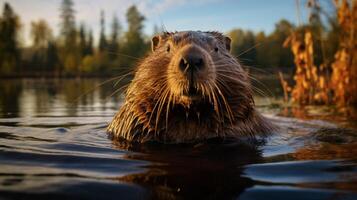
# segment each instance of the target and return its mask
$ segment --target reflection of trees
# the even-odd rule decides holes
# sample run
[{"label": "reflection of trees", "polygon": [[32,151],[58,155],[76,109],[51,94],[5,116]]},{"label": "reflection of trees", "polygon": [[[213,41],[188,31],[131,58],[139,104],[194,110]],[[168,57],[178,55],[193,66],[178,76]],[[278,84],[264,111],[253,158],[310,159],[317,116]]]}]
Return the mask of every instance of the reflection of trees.
[{"label": "reflection of trees", "polygon": [[[357,146],[357,134],[355,131],[337,128],[328,130],[326,129],[319,130],[313,134],[315,138],[320,142],[315,144],[306,145],[298,149],[293,153],[291,155],[294,160],[332,160],[335,162],[340,162],[339,166],[328,168],[328,172],[333,173],[337,175],[340,174],[340,179],[345,181],[336,181],[332,180],[325,186],[335,189],[350,191],[357,191],[356,178],[354,174],[356,164]],[[318,184],[310,183],[299,184],[302,187],[322,187]]]},{"label": "reflection of trees", "polygon": [[106,110],[106,103],[110,100],[114,100],[114,102],[119,102],[118,97],[121,91],[113,95],[117,88],[121,88],[122,83],[118,84],[113,87],[115,81],[113,81],[103,84],[106,80],[96,79],[66,79],[59,81],[58,89],[60,94],[64,95],[64,101],[67,106],[67,114],[70,116],[76,115],[77,113],[78,106],[83,106],[92,105],[87,108],[91,110],[95,109],[95,103],[101,103],[101,110]]},{"label": "reflection of trees", "polygon": [[357,154],[357,133],[354,129],[336,128],[323,128],[311,133],[311,135],[315,140],[315,144],[308,144],[301,148],[296,151],[293,155],[296,159],[301,160],[318,160],[325,159],[323,160],[346,159],[355,158]]},{"label": "reflection of trees", "polygon": [[18,38],[18,31],[20,28],[20,22],[19,18],[12,8],[9,3],[4,3],[2,14],[0,17],[0,71],[1,75],[13,74],[18,70],[20,55],[19,45]]},{"label": "reflection of trees", "polygon": [[[22,86],[21,81],[3,80],[1,81],[0,82],[0,116],[4,116],[8,114],[9,112],[13,116],[17,116],[19,112],[19,100],[22,90]],[[8,117],[10,116],[5,116]]]},{"label": "reflection of trees", "polygon": [[94,96],[93,92],[86,92],[92,90],[95,88],[95,81],[89,80],[82,80],[75,79],[71,80],[61,80],[66,82],[61,86],[61,92],[64,96],[64,100],[66,104],[68,107],[68,109],[66,109],[67,113],[68,116],[72,116],[77,114],[77,109],[80,104],[87,105],[87,103],[91,102],[92,104],[94,101]]},{"label": "reflection of trees", "polygon": [[329,106],[287,106],[289,107],[285,107],[281,108],[279,115],[287,117],[292,117],[307,120],[315,119],[327,121],[330,121],[334,123],[337,123],[344,126],[355,128],[357,128],[357,123],[356,125],[355,120],[357,120],[357,114],[356,109],[351,107],[345,108],[340,109],[340,108]]},{"label": "reflection of trees", "polygon": [[129,153],[126,158],[153,162],[145,173],[131,174],[118,179],[122,181],[138,184],[148,188],[152,191],[152,199],[159,199],[228,199],[237,198],[245,189],[254,186],[254,181],[241,175],[244,165],[258,162],[262,159],[260,153],[255,145],[237,144],[219,144],[215,143],[192,146],[168,146],[156,144],[149,146],[144,145],[135,147],[126,146],[119,142],[115,142],[114,145],[119,148],[128,148],[132,151],[137,151],[142,152],[137,154]]},{"label": "reflection of trees", "polygon": [[[76,116],[80,110],[86,111],[93,111],[98,109],[98,103],[101,110],[107,109],[107,102],[114,102],[119,104],[121,91],[112,95],[117,89],[122,87],[122,83],[118,84],[113,87],[115,81],[112,81],[98,87],[105,80],[97,79],[40,79],[36,80],[28,79],[25,80],[17,79],[11,80],[0,80],[0,116],[10,113],[14,114],[16,117],[21,112],[19,103],[27,103],[35,113],[31,114],[44,114],[46,115],[54,111],[65,111],[68,116]],[[34,101],[29,102],[32,98]],[[79,106],[84,106],[80,108]]]},{"label": "reflection of trees", "polygon": [[36,107],[36,113],[46,113],[49,111],[51,99],[53,99],[57,92],[56,91],[54,87],[53,89],[53,84],[48,84],[48,81],[42,80],[41,80],[38,85],[42,87],[37,87],[34,91],[36,99],[36,103],[35,101]]},{"label": "reflection of trees", "polygon": [[302,119],[307,119],[307,117],[308,115],[306,110],[305,107],[285,107],[281,110],[280,114],[283,116],[285,116],[290,117],[290,116]]},{"label": "reflection of trees", "polygon": [[357,143],[347,144],[331,144],[325,143],[323,144],[322,144],[311,146],[304,147],[297,150],[293,155],[296,159],[301,160],[330,160],[346,158],[355,158],[357,154]]}]

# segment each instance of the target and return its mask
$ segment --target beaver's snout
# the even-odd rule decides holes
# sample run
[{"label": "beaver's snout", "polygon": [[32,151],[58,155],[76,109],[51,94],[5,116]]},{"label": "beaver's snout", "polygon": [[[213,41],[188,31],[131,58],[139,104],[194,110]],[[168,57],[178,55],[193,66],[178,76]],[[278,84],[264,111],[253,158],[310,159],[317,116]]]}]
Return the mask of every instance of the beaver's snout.
[{"label": "beaver's snout", "polygon": [[198,72],[199,73],[205,69],[207,63],[206,60],[205,55],[202,49],[195,45],[187,45],[181,49],[179,56],[179,61],[177,64],[179,69],[187,78],[192,84]]},{"label": "beaver's snout", "polygon": [[189,73],[191,71],[193,72],[201,70],[204,66],[204,62],[202,57],[203,56],[198,53],[194,52],[188,52],[187,54],[182,56],[179,63],[179,67],[181,71],[185,73]]}]

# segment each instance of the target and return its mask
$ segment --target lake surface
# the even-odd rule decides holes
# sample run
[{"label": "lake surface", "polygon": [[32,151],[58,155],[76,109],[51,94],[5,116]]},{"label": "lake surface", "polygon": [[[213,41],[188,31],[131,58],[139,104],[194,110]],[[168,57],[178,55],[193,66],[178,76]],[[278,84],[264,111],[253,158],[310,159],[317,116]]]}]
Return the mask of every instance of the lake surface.
[{"label": "lake surface", "polygon": [[73,79],[47,80],[16,79],[12,80],[0,80],[0,199],[228,199],[357,199],[357,122],[354,111],[338,112],[333,107],[309,107],[301,108],[282,105],[278,80],[263,80],[257,85],[266,95],[256,95],[256,103],[262,112],[280,126],[281,130],[260,144],[252,144],[236,141],[209,141],[203,144],[187,145],[163,145],[157,144],[134,146],[113,141],[107,136],[105,129],[122,102],[122,94],[113,92],[120,87],[112,82],[96,87],[105,80],[93,79]]}]

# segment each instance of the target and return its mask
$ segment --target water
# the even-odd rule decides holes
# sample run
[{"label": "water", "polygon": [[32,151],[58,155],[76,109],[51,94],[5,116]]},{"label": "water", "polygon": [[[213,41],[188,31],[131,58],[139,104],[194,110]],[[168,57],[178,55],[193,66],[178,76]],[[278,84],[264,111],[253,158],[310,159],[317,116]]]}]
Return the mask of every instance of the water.
[{"label": "water", "polygon": [[[115,89],[111,84],[105,85],[86,95],[77,97],[93,88],[103,80],[91,79],[73,80],[0,80],[0,199],[172,199],[357,199],[357,144],[356,121],[354,117],[336,114],[333,108],[323,107],[293,108],[283,108],[279,98],[264,98],[257,96],[256,100],[260,110],[281,127],[280,133],[272,136],[263,144],[249,144],[237,141],[222,141],[212,140],[204,144],[186,145],[168,145],[152,144],[135,146],[111,141],[105,132],[106,126],[119,107],[122,100],[120,93],[110,97]],[[279,87],[269,85],[274,96],[280,94]],[[336,129],[344,126],[348,129]]]}]

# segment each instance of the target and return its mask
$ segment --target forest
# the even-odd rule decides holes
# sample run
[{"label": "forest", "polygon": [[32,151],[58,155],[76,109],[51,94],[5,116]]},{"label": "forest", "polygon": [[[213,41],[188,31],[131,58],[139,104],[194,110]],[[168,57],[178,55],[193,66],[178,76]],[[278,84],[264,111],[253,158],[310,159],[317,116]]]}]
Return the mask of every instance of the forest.
[{"label": "forest", "polygon": [[[52,29],[44,19],[32,22],[30,32],[31,46],[25,46],[18,36],[23,30],[21,23],[21,17],[9,3],[4,3],[0,23],[0,73],[2,77],[7,76],[107,76],[119,73],[131,68],[135,62],[148,51],[151,36],[158,33],[164,29],[156,26],[152,35],[145,35],[143,31],[145,18],[134,5],[125,12],[128,28],[124,30],[122,24],[114,14],[111,20],[111,26],[109,32],[105,28],[105,11],[101,12],[99,16],[101,27],[98,41],[94,41],[93,32],[88,25],[76,22],[75,4],[70,0],[63,0],[59,6],[61,23],[60,33],[54,33]],[[232,47],[232,53],[246,66],[290,72],[294,69],[294,54],[282,45],[293,30],[312,30],[314,43],[316,50],[314,54],[316,65],[332,61],[338,46],[338,28],[336,15],[330,16],[325,15],[322,8],[317,5],[310,5],[310,23],[297,25],[284,19],[276,23],[274,31],[268,34],[263,32],[255,32],[238,28],[225,33],[230,36],[233,42]]]},{"label": "forest", "polygon": [[[224,33],[232,39],[231,52],[243,65],[249,71],[259,70],[275,75],[279,73],[286,101],[292,100],[301,104],[328,104],[335,103],[343,105],[356,105],[357,99],[356,46],[356,37],[357,5],[356,1],[336,0],[322,6],[318,0],[308,0],[305,8],[297,8],[297,15],[300,9],[307,9],[309,14],[308,21],[304,23],[299,16],[296,24],[287,20],[283,19],[276,23],[274,29],[271,33],[257,32],[237,28]],[[174,30],[165,30],[164,25],[154,27],[154,32],[150,35],[143,33],[145,17],[134,4],[126,10],[127,29],[123,29],[123,24],[115,14],[112,18],[110,30],[106,31],[106,17],[104,9],[99,15],[100,27],[98,42],[94,40],[94,34],[90,26],[76,21],[76,15],[75,6],[72,0],[63,0],[59,6],[60,32],[55,34],[45,19],[31,22],[30,36],[32,45],[26,46],[20,38],[23,29],[20,16],[9,3],[4,3],[0,23],[0,77],[89,77],[116,76],[132,70],[135,65],[149,50],[151,36],[164,31],[176,31]]]},{"label": "forest", "polygon": [[72,0],[64,0],[59,8],[61,21],[59,34],[54,34],[52,29],[46,20],[42,19],[31,22],[30,36],[32,45],[28,47],[23,46],[19,38],[19,34],[22,30],[20,17],[8,2],[3,5],[3,13],[0,19],[0,70],[1,76],[96,76],[111,75],[114,71],[118,72],[122,69],[132,65],[134,59],[143,56],[148,49],[148,44],[147,37],[143,33],[143,22],[145,19],[139,12],[135,6],[130,7],[127,11],[126,15],[129,26],[127,31],[123,32],[121,24],[116,16],[113,16],[110,36],[105,33],[105,14],[103,10],[100,14],[100,21],[101,27],[98,46],[94,40],[93,33],[90,28],[83,23],[77,24],[75,16],[76,12]]}]

